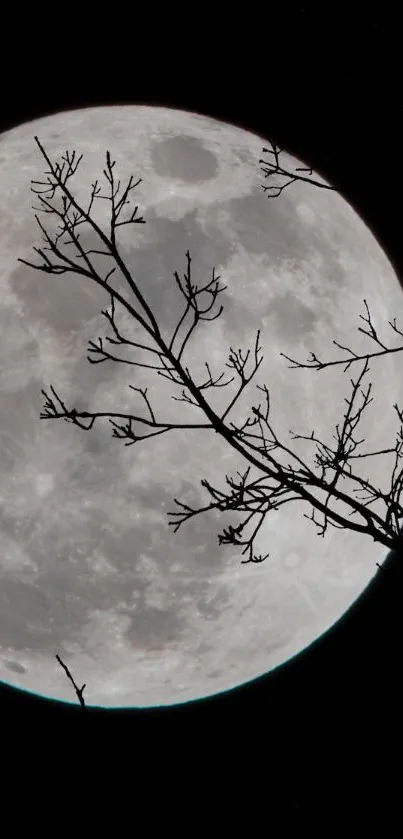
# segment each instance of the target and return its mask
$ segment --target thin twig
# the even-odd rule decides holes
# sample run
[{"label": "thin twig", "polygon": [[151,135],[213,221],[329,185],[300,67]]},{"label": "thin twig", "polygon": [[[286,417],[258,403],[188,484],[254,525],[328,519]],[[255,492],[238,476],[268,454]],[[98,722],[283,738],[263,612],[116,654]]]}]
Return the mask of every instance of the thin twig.
[{"label": "thin twig", "polygon": [[85,700],[84,699],[83,694],[86,684],[84,683],[80,689],[74,679],[68,667],[62,660],[58,654],[55,656],[59,663],[65,671],[68,678],[71,682],[73,686],[82,709],[86,710]]}]

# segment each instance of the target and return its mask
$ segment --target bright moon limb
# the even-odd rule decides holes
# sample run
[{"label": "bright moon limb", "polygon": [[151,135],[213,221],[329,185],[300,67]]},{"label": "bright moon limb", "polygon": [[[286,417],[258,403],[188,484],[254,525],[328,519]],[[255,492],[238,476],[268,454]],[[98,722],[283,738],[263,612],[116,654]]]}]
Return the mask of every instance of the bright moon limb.
[{"label": "bright moon limb", "polygon": [[[329,440],[342,413],[350,379],[338,368],[323,372],[289,369],[280,353],[303,360],[313,350],[319,357],[331,350],[333,338],[359,352],[368,350],[368,340],[355,328],[366,297],[380,333],[388,333],[388,322],[400,308],[401,290],[393,268],[368,228],[339,193],[296,182],[273,201],[264,196],[259,162],[265,140],[242,129],[197,114],[147,106],[115,106],[60,113],[22,125],[0,136],[0,391],[0,530],[2,543],[0,601],[0,678],[5,683],[52,699],[77,702],[72,687],[54,655],[59,654],[79,685],[86,683],[85,704],[109,707],[145,707],[180,703],[222,692],[274,669],[308,646],[343,614],[374,576],[380,547],[352,531],[331,530],[320,540],[301,501],[267,514],[258,548],[271,556],[264,564],[242,566],[235,548],[219,546],[217,536],[227,522],[217,512],[193,518],[175,534],[167,523],[174,496],[194,505],[208,503],[199,481],[206,477],[215,487],[245,465],[227,445],[207,430],[177,432],[125,448],[100,421],[87,433],[67,423],[41,421],[42,389],[54,384],[66,402],[82,410],[133,410],[140,405],[128,385],[146,388],[157,413],[171,421],[184,416],[187,407],[171,400],[172,386],[141,369],[109,362],[92,366],[86,361],[88,342],[107,332],[102,311],[110,299],[87,278],[72,275],[46,276],[17,262],[18,257],[32,261],[41,237],[31,207],[30,179],[43,179],[43,162],[33,138],[36,134],[53,161],[72,148],[84,157],[72,183],[77,200],[86,206],[92,182],[101,178],[107,149],[116,161],[117,178],[143,178],[135,197],[148,224],[135,229],[122,227],[118,238],[121,255],[144,293],[164,333],[170,334],[182,308],[172,275],[185,269],[185,251],[191,252],[196,282],[205,282],[215,266],[227,287],[220,300],[225,306],[220,319],[204,324],[190,345],[188,359],[193,373],[202,375],[206,359],[216,373],[224,369],[230,346],[250,348],[259,328],[265,357],[255,384],[268,384],[272,398],[273,424],[285,437],[290,429]],[[362,422],[369,450],[380,449],[397,434],[393,404],[403,394],[398,358],[390,356],[371,366],[374,402]],[[365,465],[369,479],[389,482],[388,461]],[[236,411],[237,418],[257,402],[253,385]],[[82,244],[96,248],[94,234],[82,226]],[[108,230],[107,202],[96,218]],[[292,169],[301,162],[285,155]],[[124,314],[122,322],[129,332],[131,323]],[[301,442],[300,454],[313,455]]]}]

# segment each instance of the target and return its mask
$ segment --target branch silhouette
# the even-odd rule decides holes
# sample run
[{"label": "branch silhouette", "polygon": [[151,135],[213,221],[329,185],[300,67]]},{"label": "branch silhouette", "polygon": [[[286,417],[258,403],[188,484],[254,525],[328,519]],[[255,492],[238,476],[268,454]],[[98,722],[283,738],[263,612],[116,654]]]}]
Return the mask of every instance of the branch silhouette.
[{"label": "branch silhouette", "polygon": [[[280,157],[283,151],[282,147],[278,146],[274,140],[269,139],[270,146],[261,148],[263,152],[271,156],[269,160],[260,159],[259,163],[264,164],[261,168],[266,180],[278,176],[285,179],[284,182],[266,184],[262,185],[262,188],[268,198],[279,197],[284,190],[289,187],[297,181],[307,183],[323,189],[336,191],[337,187],[318,181],[312,177],[312,168],[308,167],[296,167],[293,172],[283,166]],[[308,173],[308,175],[300,174],[298,173]]]},{"label": "branch silhouette", "polygon": [[[349,369],[351,365],[358,361],[368,361],[371,359],[402,351],[403,349],[403,344],[398,347],[388,347],[381,341],[373,324],[366,298],[363,299],[366,311],[366,315],[359,315],[359,318],[369,325],[367,329],[358,326],[358,331],[366,335],[377,344],[381,347],[381,350],[374,352],[360,355],[350,348],[344,346],[335,340],[333,340],[333,344],[342,350],[350,354],[350,358],[345,358],[329,361],[322,361],[318,359],[315,353],[311,352],[306,362],[299,362],[282,353],[279,354],[291,362],[290,369],[298,368],[302,368],[322,370],[332,366],[337,366],[344,365],[344,373]],[[403,337],[403,331],[396,326],[396,317],[388,323],[395,333]]]},{"label": "branch silhouette", "polygon": [[59,663],[64,670],[68,678],[71,682],[73,686],[82,709],[86,710],[85,700],[84,699],[83,694],[86,684],[84,683],[80,689],[74,679],[69,669],[58,654],[56,654],[56,658]]},{"label": "branch silhouette", "polygon": [[[216,305],[220,294],[225,288],[213,269],[211,278],[201,287],[193,283],[191,254],[186,251],[186,266],[182,277],[175,270],[174,279],[179,294],[183,299],[183,312],[168,341],[164,340],[155,315],[121,256],[116,235],[118,226],[145,223],[136,205],[126,220],[120,218],[123,208],[130,204],[129,195],[140,182],[131,177],[124,190],[114,176],[115,163],[107,151],[104,175],[108,186],[104,194],[97,181],[93,184],[87,207],[80,207],[69,185],[82,158],[66,151],[60,162],[52,163],[39,140],[34,138],[48,167],[46,181],[34,181],[31,188],[39,201],[38,213],[54,214],[59,222],[57,235],[49,235],[38,214],[36,218],[45,243],[35,250],[42,260],[40,264],[19,260],[31,268],[51,274],[70,272],[80,274],[104,288],[110,296],[110,309],[102,312],[114,336],[90,341],[87,358],[90,363],[117,362],[149,369],[151,374],[166,378],[181,391],[171,399],[190,404],[201,412],[203,421],[173,423],[157,417],[144,388],[129,385],[141,398],[145,414],[78,411],[72,406],[68,406],[52,385],[42,391],[45,401],[41,419],[63,419],[89,432],[97,420],[107,418],[112,428],[112,435],[132,445],[150,437],[186,429],[208,429],[217,434],[245,460],[247,468],[233,477],[225,474],[225,488],[219,489],[203,478],[201,483],[211,500],[205,506],[194,508],[175,498],[178,509],[167,513],[174,531],[191,518],[213,509],[246,514],[236,527],[229,525],[218,536],[219,544],[239,546],[244,563],[261,562],[269,557],[255,551],[255,541],[267,514],[292,501],[308,503],[312,509],[312,516],[303,515],[315,524],[318,535],[324,536],[329,526],[361,532],[389,549],[400,549],[402,544],[399,522],[403,517],[401,500],[403,469],[400,465],[403,445],[403,411],[394,405],[400,423],[394,445],[380,451],[362,452],[359,448],[364,441],[354,436],[362,416],[371,402],[371,384],[363,384],[369,369],[369,359],[395,351],[381,343],[371,323],[368,309],[368,335],[382,347],[381,351],[362,358],[349,349],[351,357],[338,363],[350,366],[353,362],[365,361],[356,380],[350,379],[351,390],[342,422],[335,426],[335,447],[320,440],[313,431],[308,435],[290,433],[293,439],[308,439],[317,446],[312,466],[307,463],[275,432],[270,415],[270,393],[267,386],[255,385],[263,395],[263,401],[252,407],[250,415],[241,425],[229,418],[241,395],[256,375],[263,358],[259,330],[253,347],[246,350],[230,348],[225,370],[214,374],[206,360],[206,378],[198,382],[184,361],[184,354],[201,322],[214,320],[221,315],[224,307]],[[395,454],[389,489],[385,492],[353,472],[354,459],[385,455]],[[145,343],[139,343],[123,336],[116,323],[116,304],[120,304],[143,331]],[[110,204],[110,222],[108,236],[90,215],[96,200],[107,200]],[[225,409],[218,414],[207,399],[209,389],[235,387]],[[86,223],[99,240],[99,248],[86,250],[81,245],[79,228]],[[120,271],[133,297],[130,302],[109,283],[115,269]],[[92,254],[104,254],[111,260],[111,267],[102,277],[92,262]],[[337,362],[319,362],[312,353],[313,363],[305,365],[292,361],[294,366],[310,366],[320,370]],[[110,345],[133,352],[135,357],[121,358],[109,349]],[[272,145],[275,164],[279,172],[279,148]],[[334,506],[341,501],[350,512],[344,515]],[[374,502],[383,502],[384,515],[373,509]],[[321,187],[332,188],[305,177],[292,175]],[[147,362],[135,356],[139,350],[147,353]],[[286,454],[290,461],[285,466],[277,457]],[[345,480],[352,481],[352,492],[345,491]],[[250,478],[251,466],[258,470],[258,478]]]}]

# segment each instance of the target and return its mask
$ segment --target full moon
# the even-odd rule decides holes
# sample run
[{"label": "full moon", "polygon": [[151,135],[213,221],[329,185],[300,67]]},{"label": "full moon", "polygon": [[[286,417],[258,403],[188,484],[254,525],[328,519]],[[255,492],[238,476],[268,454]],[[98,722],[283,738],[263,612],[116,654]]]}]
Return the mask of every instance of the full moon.
[{"label": "full moon", "polygon": [[[16,127],[0,136],[0,533],[0,680],[14,687],[46,698],[76,703],[74,691],[55,655],[63,659],[79,685],[86,682],[86,704],[111,708],[173,705],[223,692],[273,670],[309,646],[342,616],[374,576],[383,550],[369,538],[348,530],[329,529],[323,538],[318,537],[308,504],[293,502],[267,514],[255,548],[270,555],[264,563],[243,565],[237,547],[218,544],[218,534],[235,519],[215,510],[193,517],[176,532],[167,524],[176,498],[195,507],[211,502],[201,479],[224,491],[226,475],[234,476],[249,465],[210,429],[178,430],[125,447],[106,419],[98,419],[90,432],[59,420],[39,419],[44,400],[41,391],[52,385],[69,407],[91,411],[144,413],[141,397],[128,386],[148,387],[148,396],[159,421],[203,421],[195,408],[170,398],[179,391],[151,370],[111,361],[91,365],[87,359],[88,342],[111,333],[102,311],[110,305],[109,295],[88,278],[74,274],[50,275],[31,269],[17,259],[39,262],[32,248],[44,244],[32,207],[31,179],[43,180],[46,165],[34,140],[36,134],[53,162],[72,149],[84,157],[69,187],[82,205],[87,206],[93,181],[103,184],[106,150],[116,160],[115,175],[124,185],[131,175],[138,181],[133,200],[147,224],[120,227],[117,238],[120,254],[153,311],[165,338],[170,338],[184,308],[173,276],[186,270],[186,250],[190,250],[194,283],[205,284],[215,268],[226,288],[218,299],[224,308],[219,319],[201,325],[188,344],[186,362],[196,382],[206,379],[205,360],[215,377],[225,370],[230,348],[252,349],[259,328],[264,361],[229,418],[239,423],[260,400],[256,384],[268,386],[271,397],[271,422],[281,440],[313,465],[314,447],[307,441],[292,441],[289,432],[315,434],[330,445],[351,391],[350,379],[358,370],[333,367],[323,371],[291,369],[281,353],[305,362],[311,350],[324,360],[341,357],[332,339],[359,352],[373,352],[376,346],[358,330],[366,298],[377,332],[392,347],[398,342],[388,323],[401,310],[402,292],[393,268],[368,227],[339,193],[298,181],[271,200],[262,192],[263,177],[259,163],[266,140],[237,127],[191,112],[145,106],[108,106],[54,114]],[[358,429],[368,452],[394,445],[398,424],[392,403],[402,401],[401,360],[396,353],[370,363],[373,398]],[[393,462],[386,457],[367,458],[361,474],[387,489]],[[216,410],[229,404],[232,385],[205,394]],[[108,202],[98,202],[95,215],[106,234],[110,218]],[[81,242],[88,249],[100,249],[95,233],[82,225]],[[117,313],[122,331],[129,337],[134,325],[123,308]],[[294,168],[302,163],[284,153],[283,164]],[[97,266],[110,266],[107,256],[96,255]],[[115,281],[131,299],[123,275]]]}]

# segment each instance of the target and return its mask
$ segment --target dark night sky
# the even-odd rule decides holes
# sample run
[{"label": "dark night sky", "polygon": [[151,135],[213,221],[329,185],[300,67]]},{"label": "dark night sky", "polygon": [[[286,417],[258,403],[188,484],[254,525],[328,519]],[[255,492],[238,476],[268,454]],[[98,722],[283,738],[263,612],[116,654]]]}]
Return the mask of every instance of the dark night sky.
[{"label": "dark night sky", "polygon": [[[5,23],[10,33],[10,45],[0,57],[2,76],[0,130],[60,110],[101,104],[140,103],[180,107],[224,119],[276,140],[339,183],[342,191],[362,215],[385,248],[399,276],[403,277],[401,222],[403,112],[397,17],[386,22],[379,12],[356,19],[328,9],[328,4],[321,4],[322,12],[313,14],[308,4],[274,16],[266,6],[256,9],[249,23],[243,20],[244,12],[217,27],[208,11],[192,4],[189,21],[172,11],[172,19],[155,17],[153,24],[126,11],[112,12],[107,16],[83,14],[67,26],[65,12],[53,11],[53,27],[43,14],[31,11],[22,31],[12,16]],[[226,771],[236,755],[247,755],[249,763],[262,762],[280,787],[284,777],[302,811],[319,787],[329,805],[337,794],[356,801],[363,777],[370,778],[373,790],[392,784],[394,753],[401,748],[400,695],[400,586],[383,576],[374,593],[328,636],[284,668],[241,689],[215,699],[163,711],[86,715],[86,731],[120,732],[137,743],[135,747],[166,755],[172,746],[187,755],[187,764],[216,760]],[[83,731],[83,717],[77,712],[4,689],[0,691],[1,714],[16,726],[37,726],[44,732],[76,727]]]}]

